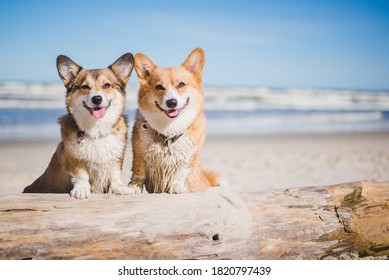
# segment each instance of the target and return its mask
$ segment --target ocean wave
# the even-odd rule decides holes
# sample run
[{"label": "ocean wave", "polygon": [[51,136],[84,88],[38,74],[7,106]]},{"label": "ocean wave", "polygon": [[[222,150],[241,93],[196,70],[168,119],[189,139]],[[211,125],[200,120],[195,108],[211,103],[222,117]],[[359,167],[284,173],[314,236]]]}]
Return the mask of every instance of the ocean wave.
[{"label": "ocean wave", "polygon": [[383,114],[379,112],[370,112],[366,113],[343,113],[327,114],[323,113],[317,114],[300,114],[270,115],[239,117],[217,118],[209,118],[207,129],[207,134],[214,135],[263,135],[285,133],[323,133],[366,132],[389,131],[389,122],[385,120]]},{"label": "ocean wave", "polygon": [[[337,110],[353,111],[357,110],[364,111],[372,110],[381,111],[389,111],[389,92],[385,91],[380,92],[347,90],[305,89],[293,88],[277,89],[257,87],[204,87],[205,109],[217,111],[222,110],[227,110],[231,111],[238,110],[250,111],[274,109],[285,110],[325,110],[332,111]],[[0,108],[6,108],[55,109],[64,108],[65,98],[65,89],[62,84],[56,83],[25,83],[7,82],[5,83],[0,83]],[[134,109],[137,105],[137,96],[138,88],[130,85],[127,89],[126,104],[127,108]]]},{"label": "ocean wave", "polygon": [[[9,82],[0,83],[0,109],[58,109],[65,108],[65,102],[66,90],[62,84],[58,83],[31,83]],[[136,97],[137,87],[128,87],[126,92],[131,92],[131,94],[127,94],[126,101],[126,105],[130,108],[135,108],[137,96]]]},{"label": "ocean wave", "polygon": [[257,88],[211,88],[206,90],[205,94],[206,98],[205,108],[209,110],[245,110],[250,111],[263,109],[306,110],[380,110],[385,111],[389,110],[389,92],[348,91],[340,90],[297,89],[279,89]]},{"label": "ocean wave", "polygon": [[[389,92],[341,90],[307,89],[289,88],[281,89],[254,87],[204,87],[205,113],[208,119],[207,134],[215,135],[264,134],[289,133],[316,133],[349,132],[389,131]],[[0,84],[0,140],[27,139],[59,139],[59,126],[57,122],[58,117],[66,113],[65,102],[66,91],[62,84],[56,83],[21,83],[9,82]],[[126,113],[129,117],[130,126],[133,122],[135,109],[137,108],[137,86],[129,86],[127,90],[126,103]]]}]

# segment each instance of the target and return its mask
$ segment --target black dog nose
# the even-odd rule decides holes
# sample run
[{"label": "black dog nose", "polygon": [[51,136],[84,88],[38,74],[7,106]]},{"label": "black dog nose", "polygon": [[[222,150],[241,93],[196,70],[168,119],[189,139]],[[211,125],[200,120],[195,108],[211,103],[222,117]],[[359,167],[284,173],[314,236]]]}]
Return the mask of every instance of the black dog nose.
[{"label": "black dog nose", "polygon": [[102,102],[102,96],[96,95],[98,96],[93,96],[92,99],[92,103],[96,105],[100,105]]},{"label": "black dog nose", "polygon": [[174,99],[170,99],[166,101],[167,108],[168,107],[172,109],[176,107],[178,103],[176,99],[172,98]]}]

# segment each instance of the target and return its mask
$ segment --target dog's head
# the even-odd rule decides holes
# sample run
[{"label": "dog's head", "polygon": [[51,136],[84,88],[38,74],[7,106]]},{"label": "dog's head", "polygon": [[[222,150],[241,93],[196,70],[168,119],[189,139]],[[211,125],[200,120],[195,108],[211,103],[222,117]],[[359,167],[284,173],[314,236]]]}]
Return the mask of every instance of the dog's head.
[{"label": "dog's head", "polygon": [[199,48],[193,50],[185,61],[181,66],[173,68],[161,68],[155,65],[147,56],[140,54],[135,54],[135,67],[140,84],[139,96],[138,100],[140,110],[142,114],[154,129],[167,136],[173,136],[184,132],[203,109],[202,74],[204,63],[204,51]]},{"label": "dog's head", "polygon": [[67,90],[66,104],[68,112],[73,115],[77,123],[81,129],[88,129],[88,127],[100,122],[109,123],[116,120],[123,113],[125,101],[125,89],[133,68],[133,58],[132,54],[128,53],[122,56],[107,68],[103,69],[91,70],[84,69],[69,58],[62,55],[58,56],[57,61],[57,66],[58,72]]}]

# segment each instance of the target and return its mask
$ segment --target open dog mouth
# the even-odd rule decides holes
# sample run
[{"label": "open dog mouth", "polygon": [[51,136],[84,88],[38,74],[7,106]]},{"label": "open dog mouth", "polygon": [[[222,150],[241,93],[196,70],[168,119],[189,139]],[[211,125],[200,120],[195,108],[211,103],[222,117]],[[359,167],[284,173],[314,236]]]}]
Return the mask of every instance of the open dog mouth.
[{"label": "open dog mouth", "polygon": [[184,106],[178,109],[170,109],[166,110],[161,107],[158,103],[159,102],[155,101],[156,107],[162,111],[170,118],[175,118],[185,109],[189,102],[189,99],[191,98],[188,97]]},{"label": "open dog mouth", "polygon": [[104,117],[106,113],[106,111],[110,106],[111,104],[111,100],[108,105],[109,106],[103,107],[97,107],[99,106],[92,108],[88,107],[84,101],[83,104],[83,105],[91,114],[93,116],[97,119],[100,119]]}]

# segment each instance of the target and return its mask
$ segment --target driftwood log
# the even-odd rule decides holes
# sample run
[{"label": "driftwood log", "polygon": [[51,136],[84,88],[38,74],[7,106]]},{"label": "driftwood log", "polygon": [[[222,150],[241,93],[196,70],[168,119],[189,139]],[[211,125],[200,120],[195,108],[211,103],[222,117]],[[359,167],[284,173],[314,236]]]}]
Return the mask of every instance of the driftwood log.
[{"label": "driftwood log", "polygon": [[304,259],[361,258],[371,257],[387,259],[389,254],[389,182],[383,183],[364,181],[325,187],[310,187],[234,194],[222,187],[210,189],[204,192],[180,195],[158,194],[143,194],[130,196],[94,195],[85,200],[77,200],[65,194],[26,194],[11,196],[0,196],[0,259]]}]

